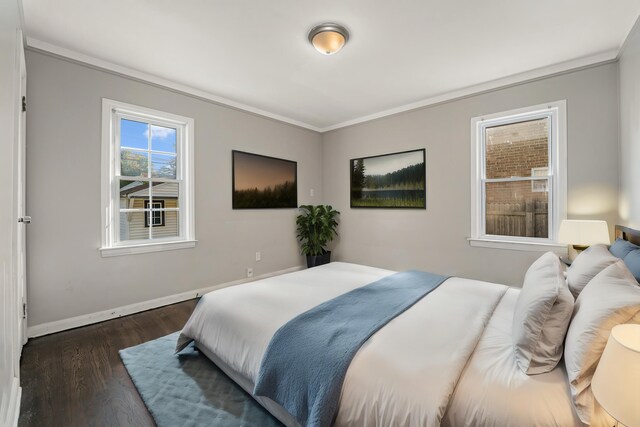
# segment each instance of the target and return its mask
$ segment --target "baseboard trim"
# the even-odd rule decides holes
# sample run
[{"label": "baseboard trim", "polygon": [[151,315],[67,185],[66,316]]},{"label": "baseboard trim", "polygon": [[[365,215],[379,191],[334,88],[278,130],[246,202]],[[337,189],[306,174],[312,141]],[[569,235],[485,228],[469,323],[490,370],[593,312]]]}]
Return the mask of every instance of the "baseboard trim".
[{"label": "baseboard trim", "polygon": [[6,413],[0,413],[0,424],[3,420],[6,422],[5,426],[15,427],[18,425],[20,409],[21,395],[22,390],[19,384],[18,378],[13,377],[11,382],[11,386],[10,393],[7,406],[3,408],[0,408],[0,412],[6,409]]},{"label": "baseboard trim", "polygon": [[33,338],[92,324],[152,309],[180,302],[198,297],[211,291],[254,281],[301,270],[304,266],[297,266],[256,276],[250,279],[241,279],[181,293],[142,302],[119,307],[108,310],[88,314],[27,327],[27,334],[28,338]]}]

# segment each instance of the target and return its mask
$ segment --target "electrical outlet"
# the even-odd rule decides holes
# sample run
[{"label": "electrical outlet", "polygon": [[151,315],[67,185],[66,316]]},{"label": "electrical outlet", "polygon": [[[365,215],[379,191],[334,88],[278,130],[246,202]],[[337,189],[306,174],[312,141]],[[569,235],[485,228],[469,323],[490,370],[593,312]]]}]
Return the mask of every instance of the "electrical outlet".
[{"label": "electrical outlet", "polygon": [[247,268],[247,278],[249,278],[253,277],[253,268]]},{"label": "electrical outlet", "polygon": [[257,261],[261,261],[261,252],[256,252],[255,256],[255,260]]},{"label": "electrical outlet", "polygon": [[310,189],[310,197],[314,197],[315,193],[315,190],[314,189]]}]

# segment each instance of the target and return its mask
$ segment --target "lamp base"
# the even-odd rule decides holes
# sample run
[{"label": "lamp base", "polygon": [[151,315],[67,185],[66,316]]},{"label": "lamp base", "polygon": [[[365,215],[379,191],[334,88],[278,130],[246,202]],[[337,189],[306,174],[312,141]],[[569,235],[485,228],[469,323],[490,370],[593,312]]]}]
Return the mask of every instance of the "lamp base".
[{"label": "lamp base", "polygon": [[590,246],[580,245],[572,245],[572,246],[576,252],[580,252],[585,250]]}]

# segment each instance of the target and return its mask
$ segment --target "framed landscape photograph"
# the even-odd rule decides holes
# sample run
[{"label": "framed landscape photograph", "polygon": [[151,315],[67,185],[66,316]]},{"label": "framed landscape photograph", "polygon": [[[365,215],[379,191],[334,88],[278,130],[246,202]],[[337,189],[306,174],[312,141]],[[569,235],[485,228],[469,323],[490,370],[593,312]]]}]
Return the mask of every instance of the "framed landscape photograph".
[{"label": "framed landscape photograph", "polygon": [[233,209],[263,209],[286,208],[297,208],[297,162],[250,153],[232,150],[232,174],[232,205]]},{"label": "framed landscape photograph", "polygon": [[426,209],[426,149],[415,150],[354,159],[350,160],[351,191],[350,202],[351,208],[411,208]]}]

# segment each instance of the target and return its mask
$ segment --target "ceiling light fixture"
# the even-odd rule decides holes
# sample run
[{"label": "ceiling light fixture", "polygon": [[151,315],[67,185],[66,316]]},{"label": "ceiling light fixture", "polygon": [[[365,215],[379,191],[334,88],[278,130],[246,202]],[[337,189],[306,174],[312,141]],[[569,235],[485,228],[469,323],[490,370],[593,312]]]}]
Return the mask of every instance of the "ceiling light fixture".
[{"label": "ceiling light fixture", "polygon": [[308,39],[317,51],[325,55],[331,55],[338,52],[346,44],[349,39],[349,31],[344,27],[334,23],[325,23],[315,27],[309,32]]}]

